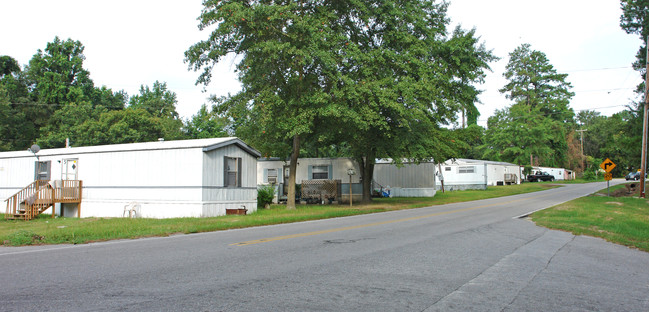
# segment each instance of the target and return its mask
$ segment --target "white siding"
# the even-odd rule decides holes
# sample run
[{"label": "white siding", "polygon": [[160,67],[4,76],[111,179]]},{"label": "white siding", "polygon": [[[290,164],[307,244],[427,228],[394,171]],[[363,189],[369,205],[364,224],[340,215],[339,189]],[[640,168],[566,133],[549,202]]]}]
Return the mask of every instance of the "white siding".
[{"label": "white siding", "polygon": [[[62,159],[78,159],[78,179],[83,181],[83,200],[81,206],[81,216],[116,217],[122,216],[125,205],[135,201],[140,207],[138,215],[144,217],[164,218],[171,217],[199,217],[225,214],[225,207],[229,208],[233,205],[239,208],[243,205],[251,212],[256,209],[256,158],[235,144],[225,145],[208,152],[204,152],[204,144],[228,143],[229,139],[214,139],[143,143],[108,146],[77,148],[44,150],[40,152],[40,161],[52,161],[51,179],[56,180],[61,179]],[[9,152],[0,154],[0,198],[6,199],[33,181],[35,157],[30,152]],[[242,158],[242,188],[231,189],[223,188],[223,159],[225,155]],[[217,212],[212,207],[219,207]]]},{"label": "white siding", "polygon": [[224,166],[223,162],[225,157],[234,157],[242,159],[242,187],[256,187],[257,183],[257,163],[256,158],[239,148],[238,146],[231,145],[222,148],[204,153],[203,162],[203,176],[202,180],[204,185],[211,187],[217,186],[224,187],[224,177],[223,179]]},{"label": "white siding", "polygon": [[[443,185],[446,190],[485,189],[486,189],[487,183],[486,176],[487,172],[485,164],[441,164],[441,173],[443,176]],[[467,173],[465,169],[461,172],[460,167],[466,168],[471,167],[473,171]],[[441,189],[441,183],[437,183],[437,190]]]},{"label": "white siding", "polygon": [[283,171],[284,166],[289,164],[283,161],[275,160],[257,160],[257,185],[265,185],[269,184],[265,175],[268,169],[274,169],[278,170],[278,180],[277,184],[284,183]]},{"label": "white siding", "polygon": [[[24,152],[25,156],[5,159],[0,159],[0,199],[4,200],[8,197],[11,196],[26,186],[34,181],[34,177],[36,157],[32,156],[31,153]],[[56,170],[58,163],[50,157],[41,157],[40,161],[52,161],[52,171]],[[54,171],[51,175],[55,178]]]},{"label": "white siding", "polygon": [[516,175],[517,179],[517,184],[519,184],[521,180],[521,176],[520,167],[516,165],[495,164],[487,163],[487,184],[490,186],[494,186],[500,183],[504,184],[505,173]]},{"label": "white siding", "polygon": [[[351,168],[355,169],[356,173],[352,178],[352,183],[359,183],[361,174],[359,167],[353,159],[349,158],[299,158],[296,170],[296,183],[301,184],[303,180],[310,180],[309,171],[309,167],[316,166],[331,166],[332,170],[331,175],[328,179],[336,180],[340,180],[344,183],[349,183],[349,176],[346,171]],[[273,160],[261,160],[257,162],[257,178],[258,184],[263,184],[264,178],[263,180],[264,169],[269,169],[282,168],[290,163],[289,161]]]},{"label": "white siding", "polygon": [[[433,197],[435,193],[435,164],[431,162],[427,163],[415,164],[406,164],[399,168],[395,164],[377,163],[374,168],[373,179],[383,186],[390,186],[392,195],[408,197],[419,196]],[[343,187],[343,202],[348,193],[344,185],[349,184],[349,176],[346,171],[351,168],[355,169],[356,174],[352,176],[352,183],[356,185],[361,182],[361,171],[357,163],[352,158],[299,158],[296,173],[296,183],[299,184],[304,180],[311,180],[309,167],[316,166],[327,166],[331,168],[331,175],[328,179],[341,180]],[[281,168],[289,163],[281,160],[260,160],[257,164],[257,176],[259,184],[264,184],[264,171],[268,169]]]},{"label": "white siding", "polygon": [[[203,162],[203,184],[202,199],[205,203],[203,210],[203,216],[210,216],[225,215],[225,209],[234,208],[241,208],[245,206],[249,213],[256,211],[257,187],[257,159],[233,144],[225,147],[204,153]],[[230,157],[241,158],[242,162],[241,169],[241,187],[224,187],[224,157]]]},{"label": "white siding", "polygon": [[[520,166],[510,163],[480,160],[466,159],[457,159],[453,160],[449,160],[441,164],[444,180],[445,189],[486,189],[487,186],[494,186],[501,183],[505,185],[505,174],[512,174],[516,176],[516,183],[521,183],[521,179]],[[475,168],[473,173],[464,173],[460,172],[463,167],[470,167]],[[438,183],[437,188],[440,189],[441,187]]]},{"label": "white siding", "polygon": [[541,167],[534,167],[532,171],[533,173],[537,171],[539,171],[546,172],[555,177],[555,180],[565,180],[567,175],[566,170],[567,169],[561,168]]}]

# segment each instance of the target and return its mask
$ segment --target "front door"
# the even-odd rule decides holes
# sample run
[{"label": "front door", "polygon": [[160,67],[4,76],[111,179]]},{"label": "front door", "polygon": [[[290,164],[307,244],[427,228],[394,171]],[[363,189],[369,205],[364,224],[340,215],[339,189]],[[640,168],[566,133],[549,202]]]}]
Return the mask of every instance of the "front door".
[{"label": "front door", "polygon": [[74,182],[64,182],[67,181],[78,180],[78,159],[63,159],[61,163],[62,167],[61,174],[62,172],[62,185],[60,185],[61,189],[61,195],[63,198],[72,199],[78,197],[78,189],[71,184],[69,184]]},{"label": "front door", "polygon": [[62,180],[77,180],[78,178],[77,171],[78,173],[78,159],[74,158],[76,159],[63,159],[62,162]]}]

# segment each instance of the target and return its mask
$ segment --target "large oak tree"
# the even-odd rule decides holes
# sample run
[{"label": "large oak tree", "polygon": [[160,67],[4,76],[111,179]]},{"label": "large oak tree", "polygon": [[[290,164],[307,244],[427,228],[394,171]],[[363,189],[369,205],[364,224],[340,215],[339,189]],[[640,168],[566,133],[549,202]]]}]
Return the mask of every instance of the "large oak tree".
[{"label": "large oak tree", "polygon": [[222,1],[206,0],[200,19],[200,29],[213,28],[208,39],[195,44],[186,53],[186,60],[194,70],[203,69],[197,83],[208,85],[211,80],[213,66],[227,56],[233,54],[238,58],[237,70],[244,89],[235,99],[227,102],[234,105],[228,109],[233,118],[246,118],[234,115],[240,111],[242,115],[254,117],[254,123],[273,140],[281,142],[291,141],[290,177],[288,183],[288,209],[295,208],[295,175],[301,140],[314,132],[315,119],[335,116],[336,112],[330,111],[332,81],[338,73],[336,53],[343,43],[330,26],[335,23],[335,1],[252,1],[230,0]]},{"label": "large oak tree", "polygon": [[370,201],[375,158],[389,158],[398,163],[406,159],[415,162],[432,159],[441,160],[459,156],[459,151],[463,144],[455,139],[451,132],[441,126],[451,122],[461,110],[474,108],[479,92],[474,85],[482,81],[489,62],[496,58],[479,43],[474,31],[465,31],[458,27],[449,35],[447,28],[446,3],[434,1],[352,1],[339,17],[339,22],[334,26],[345,41],[344,49],[339,49],[340,78],[335,88],[334,109],[338,114],[340,137],[347,142],[353,156],[361,166],[363,180],[363,201]]},{"label": "large oak tree", "polygon": [[451,38],[447,37],[446,3],[434,1],[393,0],[389,1],[208,1],[199,19],[201,29],[213,28],[208,39],[195,44],[186,53],[186,60],[194,70],[203,70],[197,82],[207,85],[211,80],[214,65],[230,55],[236,55],[237,67],[244,91],[219,103],[222,111],[234,119],[234,128],[247,130],[262,151],[281,155],[290,150],[291,165],[290,169],[288,207],[294,207],[295,168],[301,143],[306,140],[324,145],[343,144],[362,165],[365,199],[369,200],[372,171],[375,157],[391,157],[399,162],[403,158],[418,159],[443,158],[453,153],[453,142],[446,131],[439,128],[478,94],[469,84],[481,81],[487,62],[494,57],[477,43],[474,33],[457,30]]}]

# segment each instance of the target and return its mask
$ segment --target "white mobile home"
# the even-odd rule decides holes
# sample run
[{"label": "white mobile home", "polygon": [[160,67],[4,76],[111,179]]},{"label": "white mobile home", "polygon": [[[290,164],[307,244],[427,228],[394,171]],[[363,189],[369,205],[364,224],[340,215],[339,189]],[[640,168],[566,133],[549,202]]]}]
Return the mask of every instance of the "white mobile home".
[{"label": "white mobile home", "polygon": [[[340,180],[341,184],[340,193],[342,201],[349,202],[349,193],[350,177],[348,174],[348,169],[353,169],[355,174],[351,176],[352,194],[353,201],[357,201],[362,199],[362,186],[360,183],[360,170],[358,165],[352,158],[299,158],[296,169],[296,184],[301,184],[305,181],[320,180]],[[288,182],[290,161],[285,161],[278,158],[264,158],[258,160],[257,167],[257,178],[260,185],[268,185],[273,184],[277,185],[279,195],[279,199],[284,200],[288,189],[283,186]]]},{"label": "white mobile home", "polygon": [[57,204],[56,211],[66,216],[72,215],[84,217],[122,217],[127,208],[138,216],[156,218],[187,217],[202,217],[224,215],[227,209],[244,208],[251,212],[256,211],[257,183],[257,158],[261,154],[236,137],[177,141],[166,141],[52,149],[47,149],[34,153],[24,151],[0,153],[0,198],[9,198],[35,180],[79,180],[83,182],[80,212],[75,205]]},{"label": "white mobile home", "polygon": [[[441,164],[441,169],[440,174],[443,179],[445,191],[446,190],[486,189],[489,186],[521,183],[521,170],[520,166],[509,163],[482,160],[464,159],[451,159]],[[437,190],[441,189],[441,183],[437,185]]]},{"label": "white mobile home", "polygon": [[572,180],[574,179],[574,175],[572,171],[563,168],[541,167],[533,167],[532,173],[533,172],[539,171],[544,172],[546,172],[553,176],[554,176],[555,180]]},{"label": "white mobile home", "polygon": [[[406,163],[400,166],[395,165],[389,160],[377,160],[373,174],[373,190],[387,190],[392,197],[431,197],[435,195],[435,164],[431,161],[418,164]],[[347,169],[353,169],[356,173],[351,176],[352,198],[355,201],[362,199],[361,171],[357,163],[351,158],[300,158],[297,165],[296,184],[301,184],[305,181],[318,180],[341,180],[341,199],[344,203],[349,201],[349,191],[350,177]],[[280,197],[286,193],[284,186],[289,174],[289,161],[285,161],[275,158],[258,160],[258,180],[262,185],[277,184]]]}]

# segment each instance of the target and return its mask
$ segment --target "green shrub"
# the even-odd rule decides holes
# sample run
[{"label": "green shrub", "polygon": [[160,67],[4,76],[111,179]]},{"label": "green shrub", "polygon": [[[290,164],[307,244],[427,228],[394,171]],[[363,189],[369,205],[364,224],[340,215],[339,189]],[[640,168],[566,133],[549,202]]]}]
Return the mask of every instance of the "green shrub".
[{"label": "green shrub", "polygon": [[269,186],[262,186],[258,188],[258,196],[257,198],[258,208],[265,208],[263,207],[267,204],[271,204],[274,197],[275,191],[275,187],[271,185],[267,185]]},{"label": "green shrub", "polygon": [[9,235],[8,240],[4,242],[4,244],[13,246],[17,246],[30,245],[39,244],[44,238],[44,237],[33,232],[28,230],[20,230]]},{"label": "green shrub", "polygon": [[532,173],[533,169],[533,167],[529,165],[525,165],[524,170],[523,168],[523,173],[524,175],[528,175]]},{"label": "green shrub", "polygon": [[586,170],[583,174],[583,178],[588,181],[592,181],[596,180],[596,176],[595,171],[591,170]]}]

